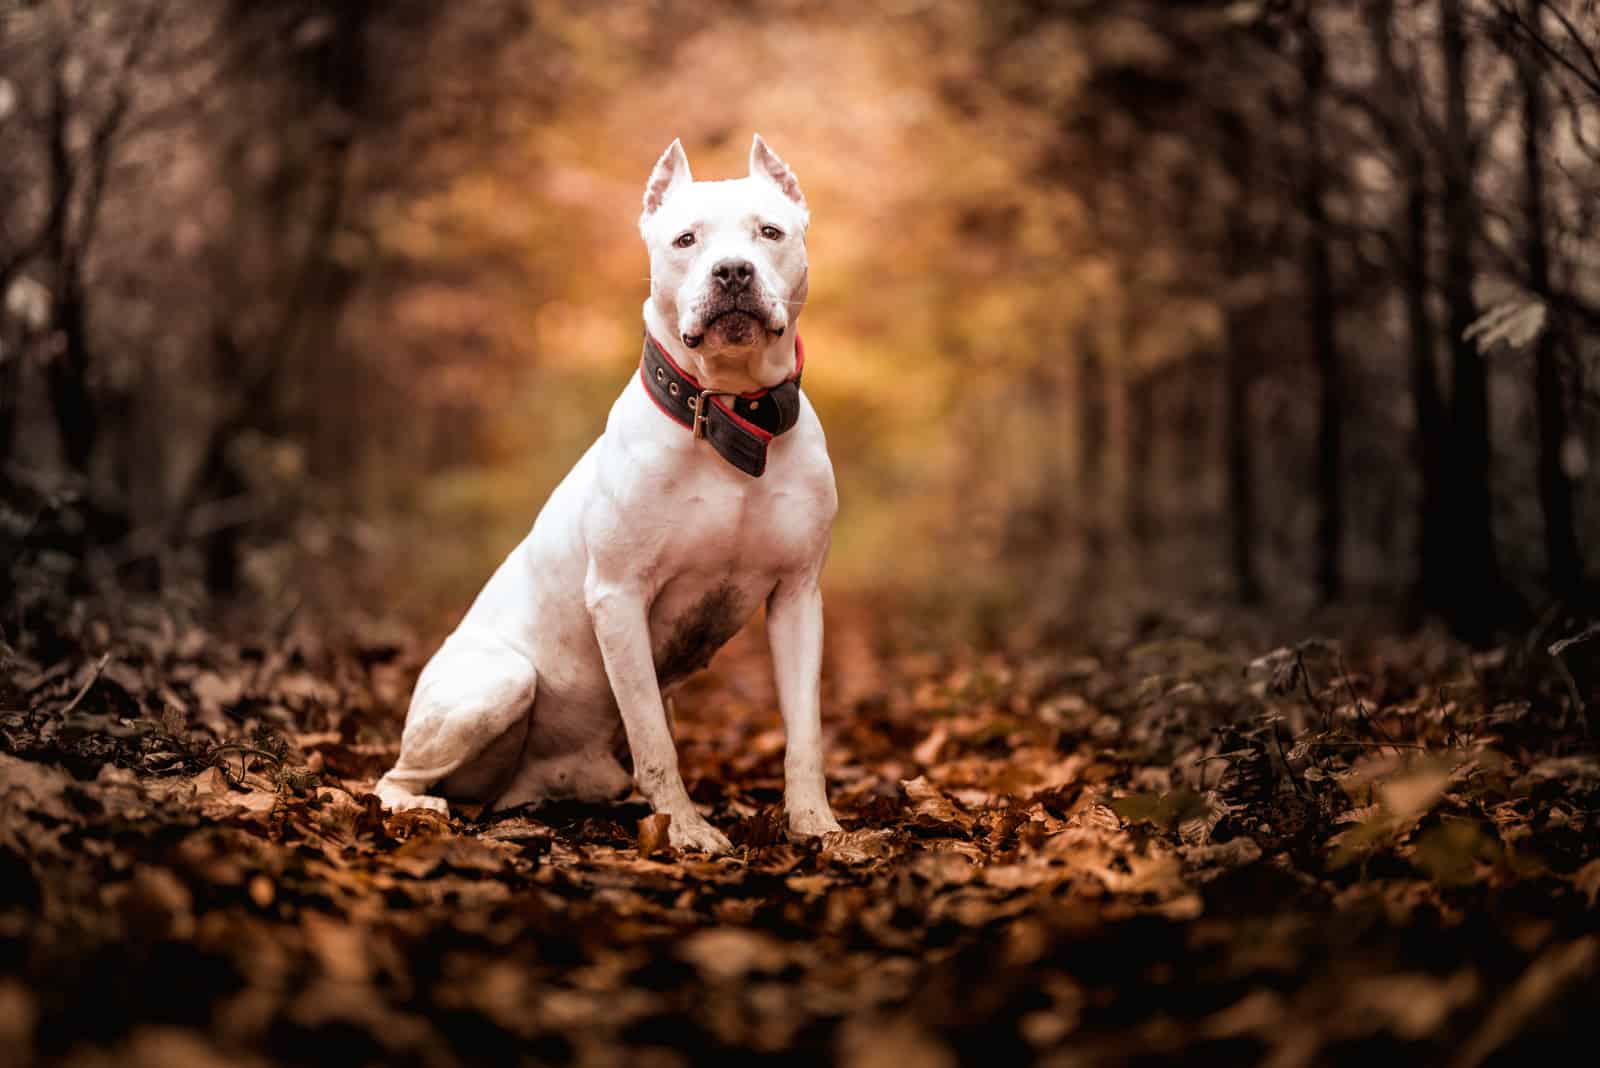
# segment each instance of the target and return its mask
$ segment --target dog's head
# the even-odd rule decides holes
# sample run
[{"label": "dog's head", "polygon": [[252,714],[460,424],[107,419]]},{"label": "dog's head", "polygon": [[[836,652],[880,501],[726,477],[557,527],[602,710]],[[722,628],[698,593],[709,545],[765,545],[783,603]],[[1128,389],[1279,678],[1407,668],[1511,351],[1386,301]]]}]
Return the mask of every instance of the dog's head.
[{"label": "dog's head", "polygon": [[793,172],[756,134],[749,154],[749,176],[736,180],[695,182],[681,143],[675,139],[657,163],[645,190],[640,230],[650,253],[652,302],[663,325],[677,330],[677,337],[708,369],[741,367],[791,329],[807,295],[806,231],[810,214]]}]

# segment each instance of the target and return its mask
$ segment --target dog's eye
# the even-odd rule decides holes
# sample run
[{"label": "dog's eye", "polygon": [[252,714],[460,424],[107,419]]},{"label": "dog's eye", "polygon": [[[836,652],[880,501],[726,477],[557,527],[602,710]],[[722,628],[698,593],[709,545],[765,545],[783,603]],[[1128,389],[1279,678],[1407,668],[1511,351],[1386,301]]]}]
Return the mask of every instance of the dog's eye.
[{"label": "dog's eye", "polygon": [[694,245],[696,240],[695,235],[691,232],[685,232],[677,237],[673,243],[676,248],[685,249]]},{"label": "dog's eye", "polygon": [[763,225],[760,229],[760,233],[763,238],[775,241],[780,239],[784,236],[783,231],[776,227],[771,225]]}]

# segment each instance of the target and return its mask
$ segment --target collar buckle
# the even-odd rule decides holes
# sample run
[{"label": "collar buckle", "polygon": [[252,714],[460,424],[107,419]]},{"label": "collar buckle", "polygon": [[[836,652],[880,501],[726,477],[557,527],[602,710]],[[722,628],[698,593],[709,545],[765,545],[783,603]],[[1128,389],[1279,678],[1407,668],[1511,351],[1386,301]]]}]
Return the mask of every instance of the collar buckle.
[{"label": "collar buckle", "polygon": [[692,405],[694,413],[692,428],[692,436],[694,440],[701,440],[707,437],[710,418],[709,413],[710,398],[719,395],[734,396],[732,392],[707,389],[701,391],[694,400]]}]

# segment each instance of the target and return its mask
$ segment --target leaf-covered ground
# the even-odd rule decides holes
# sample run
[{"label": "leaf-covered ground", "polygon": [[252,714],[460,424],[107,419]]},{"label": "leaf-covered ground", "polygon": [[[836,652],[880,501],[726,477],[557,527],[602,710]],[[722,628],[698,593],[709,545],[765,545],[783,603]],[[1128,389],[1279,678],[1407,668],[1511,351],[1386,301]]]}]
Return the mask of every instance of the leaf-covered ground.
[{"label": "leaf-covered ground", "polygon": [[641,803],[517,812],[385,815],[367,790],[392,757],[409,688],[427,647],[380,626],[333,632],[291,617],[258,628],[207,629],[155,604],[80,610],[50,639],[19,642],[0,672],[0,1046],[8,1063],[155,1065],[341,1064],[700,1064],[719,1054],[759,1054],[780,1062],[910,1066],[966,1063],[1303,1065],[1384,1060],[1463,1065],[1514,1063],[1587,1045],[1600,1000],[1600,763],[1580,716],[1584,679],[1565,679],[1538,643],[1472,656],[1435,636],[1270,647],[1192,620],[1031,636],[989,651],[889,637],[864,605],[832,606],[826,703],[831,794],[846,833],[815,844],[787,842],[780,813],[782,742],[759,635],[745,633],[677,697],[679,744],[691,792],[738,846],[732,857],[673,856]]}]

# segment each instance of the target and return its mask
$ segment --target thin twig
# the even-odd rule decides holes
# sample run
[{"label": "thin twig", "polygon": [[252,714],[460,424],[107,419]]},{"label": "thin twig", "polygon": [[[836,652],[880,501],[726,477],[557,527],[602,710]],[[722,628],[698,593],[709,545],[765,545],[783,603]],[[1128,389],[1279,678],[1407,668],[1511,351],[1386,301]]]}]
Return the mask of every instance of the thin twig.
[{"label": "thin twig", "polygon": [[64,718],[75,710],[98,680],[111,658],[111,654],[109,652],[102,655],[94,667],[89,677],[75,695],[61,711],[60,716]]},{"label": "thin twig", "polygon": [[1341,679],[1352,702],[1356,706],[1358,713],[1365,717],[1367,713],[1364,703],[1354,691],[1341,649],[1336,649],[1335,654]]},{"label": "thin twig", "polygon": [[1288,761],[1281,741],[1279,737],[1276,723],[1268,723],[1269,732],[1277,749],[1280,761],[1297,795],[1304,796],[1309,796],[1309,791],[1300,781],[1298,776]]},{"label": "thin twig", "polygon": [[[277,755],[268,751],[241,743],[223,743],[215,747],[210,754],[212,766],[218,767],[231,784],[243,785],[248,771],[248,760],[253,757],[271,761],[278,770],[283,767],[283,759]],[[237,779],[233,776],[225,760],[220,759],[226,752],[237,752],[241,757],[241,764]]]},{"label": "thin twig", "polygon": [[1380,736],[1385,743],[1396,748],[1406,748],[1405,744],[1396,742],[1390,734],[1371,718],[1365,705],[1353,688],[1341,649],[1336,649],[1335,653],[1341,680],[1362,724],[1370,733]]},{"label": "thin twig", "polygon": [[1389,741],[1374,741],[1358,740],[1330,741],[1312,740],[1305,743],[1310,746],[1320,748],[1355,747],[1410,749],[1427,751],[1430,747],[1421,744]]},{"label": "thin twig", "polygon": [[1520,35],[1573,75],[1576,79],[1593,93],[1600,95],[1600,79],[1587,73],[1560,49],[1545,41],[1542,35],[1522,21],[1520,16],[1511,11],[1511,18],[1517,25]]},{"label": "thin twig", "polygon": [[1295,657],[1303,692],[1307,701],[1322,719],[1324,731],[1331,729],[1331,714],[1314,695],[1309,682],[1309,672],[1304,661],[1303,651],[1296,649]]},{"label": "thin twig", "polygon": [[1552,656],[1561,656],[1568,648],[1588,641],[1600,635],[1600,622],[1589,626],[1579,633],[1571,637],[1559,640],[1551,644],[1548,650]]},{"label": "thin twig", "polygon": [[1548,647],[1548,652],[1565,684],[1584,725],[1586,734],[1591,730],[1590,709],[1573,674],[1565,662],[1564,655],[1567,649],[1590,640],[1600,634],[1600,624],[1591,624],[1577,635],[1557,641]]}]

